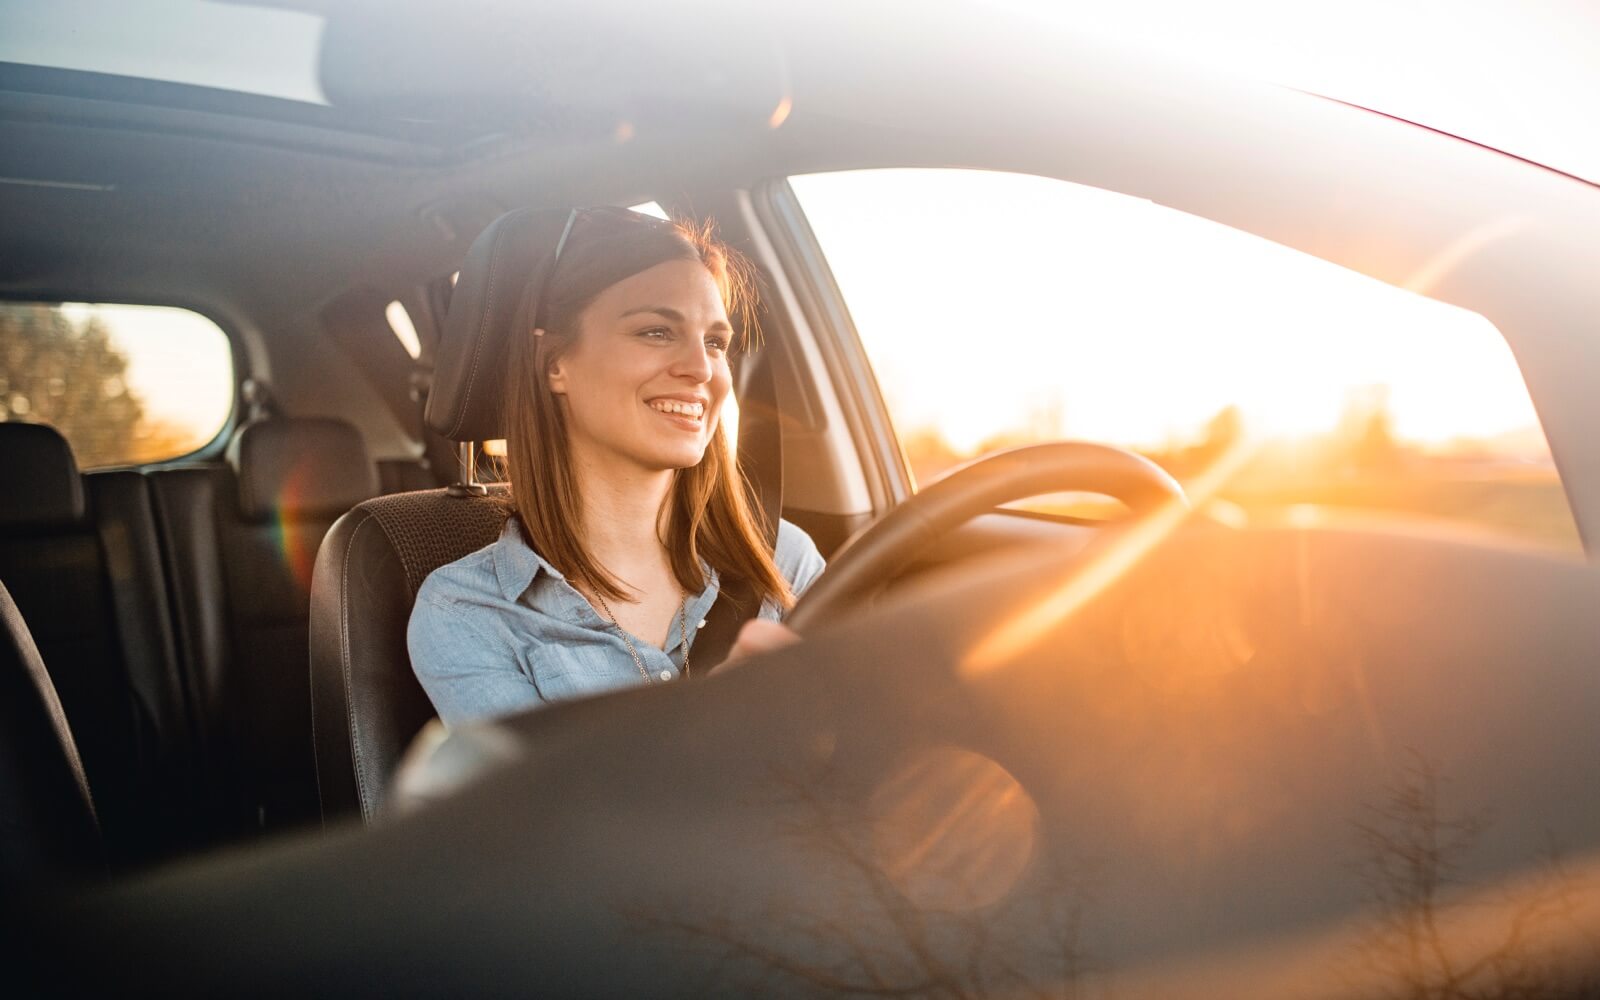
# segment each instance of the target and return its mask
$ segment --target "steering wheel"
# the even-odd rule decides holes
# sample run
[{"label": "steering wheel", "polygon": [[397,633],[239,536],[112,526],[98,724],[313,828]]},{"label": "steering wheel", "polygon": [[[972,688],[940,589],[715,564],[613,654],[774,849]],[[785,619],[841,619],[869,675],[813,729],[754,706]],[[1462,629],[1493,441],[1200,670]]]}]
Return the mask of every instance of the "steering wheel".
[{"label": "steering wheel", "polygon": [[1037,495],[1060,492],[1093,492],[1122,501],[1138,516],[1172,505],[1189,506],[1181,485],[1151,460],[1113,446],[1080,442],[1059,442],[1015,448],[970,462],[922,490],[853,537],[838,552],[793,608],[785,622],[798,632],[836,618],[864,596],[894,577],[926,544],[938,536],[999,505]]}]

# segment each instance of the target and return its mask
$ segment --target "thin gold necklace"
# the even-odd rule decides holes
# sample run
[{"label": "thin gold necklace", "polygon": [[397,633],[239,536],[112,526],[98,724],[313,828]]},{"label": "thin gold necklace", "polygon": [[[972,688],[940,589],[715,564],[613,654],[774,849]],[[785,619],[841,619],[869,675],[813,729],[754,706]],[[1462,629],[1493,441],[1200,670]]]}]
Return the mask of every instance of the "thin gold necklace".
[{"label": "thin gold necklace", "polygon": [[[622,628],[611,611],[602,594],[597,589],[593,591],[600,604],[606,618],[619,632],[641,676],[647,684],[654,683],[656,678],[652,676],[644,664],[626,629]],[[687,595],[684,595],[684,600],[679,609],[680,642],[683,652],[681,673],[684,678],[689,678],[689,646],[687,638],[686,617]],[[664,670],[659,679],[663,681],[670,680],[671,674]]]}]

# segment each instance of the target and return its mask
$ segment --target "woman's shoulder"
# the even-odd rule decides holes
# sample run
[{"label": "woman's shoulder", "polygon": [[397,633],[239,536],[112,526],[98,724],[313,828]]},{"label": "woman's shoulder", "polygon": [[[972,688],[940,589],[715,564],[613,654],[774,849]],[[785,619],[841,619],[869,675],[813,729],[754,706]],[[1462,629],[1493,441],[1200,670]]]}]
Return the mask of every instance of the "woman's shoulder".
[{"label": "woman's shoulder", "polygon": [[817,547],[807,532],[789,520],[780,518],[775,547],[775,551],[780,554],[789,553],[818,552]]},{"label": "woman's shoulder", "polygon": [[460,640],[482,641],[487,632],[493,632],[492,621],[503,614],[504,601],[495,566],[495,546],[497,542],[438,567],[426,577],[418,590],[408,622],[408,637],[415,664],[421,647],[447,647]]},{"label": "woman's shoulder", "polygon": [[801,528],[788,520],[780,519],[774,554],[774,561],[779,571],[795,594],[802,592],[825,566],[825,562],[812,538]]},{"label": "woman's shoulder", "polygon": [[496,547],[502,544],[502,539],[438,567],[426,576],[417,593],[417,608],[434,603],[477,603],[480,599],[500,594],[500,590],[496,568]]}]

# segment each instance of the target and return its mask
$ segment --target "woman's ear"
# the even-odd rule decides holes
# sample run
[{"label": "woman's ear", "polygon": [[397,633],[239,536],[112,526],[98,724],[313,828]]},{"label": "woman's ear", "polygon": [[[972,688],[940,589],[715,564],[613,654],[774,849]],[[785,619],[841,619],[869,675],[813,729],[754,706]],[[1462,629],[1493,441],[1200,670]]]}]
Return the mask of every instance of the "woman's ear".
[{"label": "woman's ear", "polygon": [[[561,358],[557,359],[548,365],[546,375],[548,387],[552,393],[563,395],[566,391],[566,377],[561,365]],[[534,337],[543,338],[547,331],[537,328],[532,331]]]}]

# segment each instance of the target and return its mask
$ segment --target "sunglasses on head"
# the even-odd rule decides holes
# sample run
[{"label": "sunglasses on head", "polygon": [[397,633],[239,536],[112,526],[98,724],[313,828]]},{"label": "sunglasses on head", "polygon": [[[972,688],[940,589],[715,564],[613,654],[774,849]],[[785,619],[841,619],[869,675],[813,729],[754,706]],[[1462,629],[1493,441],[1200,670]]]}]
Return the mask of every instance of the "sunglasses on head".
[{"label": "sunglasses on head", "polygon": [[587,219],[595,215],[609,215],[631,221],[670,227],[672,223],[620,206],[603,205],[586,207],[575,207],[570,211],[545,274],[538,291],[531,329],[542,330],[544,303],[554,275],[562,258],[576,224],[581,216]]}]

